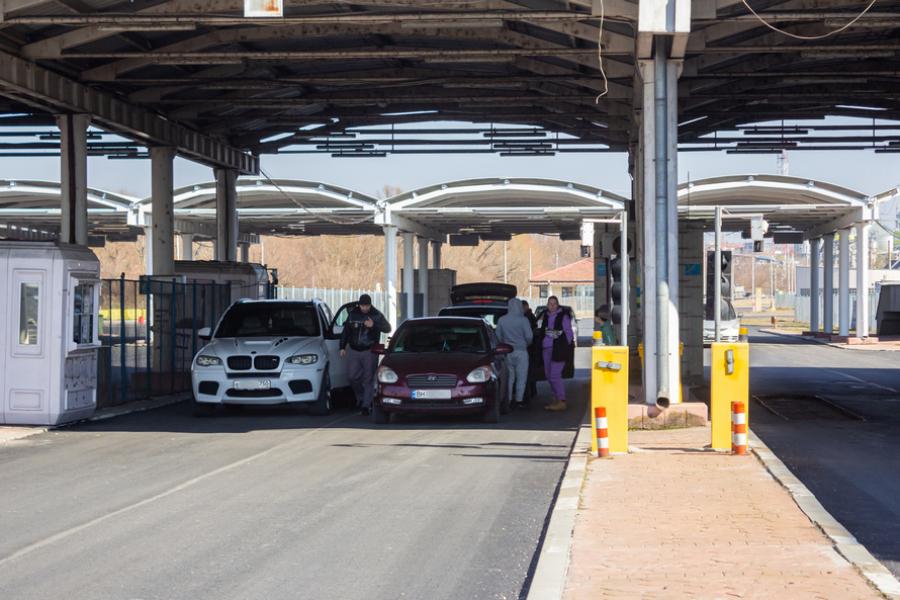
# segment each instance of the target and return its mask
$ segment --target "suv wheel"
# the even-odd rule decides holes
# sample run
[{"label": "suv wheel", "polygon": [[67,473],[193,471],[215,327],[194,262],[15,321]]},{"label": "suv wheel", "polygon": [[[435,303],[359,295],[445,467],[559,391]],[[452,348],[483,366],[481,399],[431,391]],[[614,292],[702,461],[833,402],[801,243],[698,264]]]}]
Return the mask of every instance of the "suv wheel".
[{"label": "suv wheel", "polygon": [[310,406],[309,413],[315,416],[324,416],[330,413],[331,407],[331,392],[330,377],[327,366],[322,379],[318,399]]}]

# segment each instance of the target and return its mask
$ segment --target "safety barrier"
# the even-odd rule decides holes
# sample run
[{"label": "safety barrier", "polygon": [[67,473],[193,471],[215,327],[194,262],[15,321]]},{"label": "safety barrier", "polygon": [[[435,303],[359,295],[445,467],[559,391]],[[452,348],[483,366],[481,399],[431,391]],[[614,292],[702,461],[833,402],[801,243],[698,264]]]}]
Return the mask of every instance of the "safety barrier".
[{"label": "safety barrier", "polygon": [[608,427],[606,407],[600,406],[595,409],[595,420],[594,427],[596,434],[594,444],[597,448],[599,457],[605,457],[609,456],[609,446]]},{"label": "safety barrier", "polygon": [[711,432],[711,448],[721,450],[728,450],[732,448],[732,415],[730,410],[732,403],[737,402],[744,404],[744,420],[746,426],[748,416],[747,407],[749,395],[749,344],[741,341],[736,343],[713,343],[711,347],[711,395],[710,410]]},{"label": "safety barrier", "polygon": [[731,410],[732,416],[732,451],[737,455],[747,454],[747,421],[746,404],[742,402],[732,402],[732,406]]},{"label": "safety barrier", "polygon": [[598,454],[605,457],[608,453],[627,453],[628,435],[628,367],[629,352],[627,346],[602,346],[602,340],[596,338],[599,332],[595,332],[595,338],[592,350],[592,379],[591,388],[592,410],[591,414],[596,416],[592,421],[592,452],[599,452],[602,448],[598,439],[598,409],[603,409],[606,427],[606,454]]}]

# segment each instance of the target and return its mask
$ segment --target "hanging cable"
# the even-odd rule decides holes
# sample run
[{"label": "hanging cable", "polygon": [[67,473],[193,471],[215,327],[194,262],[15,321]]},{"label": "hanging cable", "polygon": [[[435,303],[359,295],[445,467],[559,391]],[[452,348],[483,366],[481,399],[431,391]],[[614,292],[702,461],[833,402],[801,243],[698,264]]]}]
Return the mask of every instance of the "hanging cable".
[{"label": "hanging cable", "polygon": [[844,26],[838,29],[832,31],[826,34],[815,36],[804,36],[793,34],[778,28],[763,19],[749,4],[746,0],[742,0],[743,3],[758,20],[766,26],[774,31],[799,40],[817,40],[827,38],[843,31],[847,29],[853,25],[873,7],[877,0],[872,0],[860,14]]},{"label": "hanging cable", "polygon": [[374,219],[375,214],[356,219],[338,219],[325,215],[321,215],[316,213],[309,207],[299,200],[292,196],[286,191],[260,166],[260,172],[266,179],[270,183],[286,198],[295,204],[315,219],[334,224],[341,225],[357,225]]},{"label": "hanging cable", "polygon": [[600,24],[598,42],[598,57],[599,67],[604,83],[604,91],[595,98],[595,103],[599,104],[600,98],[608,94],[609,88],[608,80],[603,67],[602,52],[602,39],[605,15],[604,0],[600,0],[601,15],[600,16]]}]

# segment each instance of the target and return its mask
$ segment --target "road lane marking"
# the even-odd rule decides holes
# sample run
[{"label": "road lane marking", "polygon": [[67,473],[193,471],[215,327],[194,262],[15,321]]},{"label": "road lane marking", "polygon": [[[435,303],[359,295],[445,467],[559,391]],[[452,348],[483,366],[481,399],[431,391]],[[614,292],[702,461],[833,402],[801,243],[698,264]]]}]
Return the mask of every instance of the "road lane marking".
[{"label": "road lane marking", "polygon": [[823,369],[825,370],[839,375],[843,377],[847,377],[854,380],[870,386],[874,387],[897,394],[900,394],[896,389],[891,388],[879,385],[880,384],[873,383],[860,378],[831,369]]},{"label": "road lane marking", "polygon": [[117,510],[29,545],[0,560],[0,567],[18,558],[71,536],[109,519],[123,514],[179,492],[205,480],[291,445],[295,444],[302,439],[317,432],[327,429],[336,424],[349,419],[356,418],[355,414],[341,418],[315,429],[310,430],[288,441],[246,458],[241,459],[229,464],[193,478],[157,495]]}]

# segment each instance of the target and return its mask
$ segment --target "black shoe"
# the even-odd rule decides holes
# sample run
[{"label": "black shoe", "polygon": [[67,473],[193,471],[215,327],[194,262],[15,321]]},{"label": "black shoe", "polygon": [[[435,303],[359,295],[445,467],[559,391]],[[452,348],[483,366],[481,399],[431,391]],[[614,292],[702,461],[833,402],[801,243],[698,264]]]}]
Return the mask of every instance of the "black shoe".
[{"label": "black shoe", "polygon": [[363,408],[360,410],[360,414],[363,416],[369,416],[369,409],[367,408]]}]

